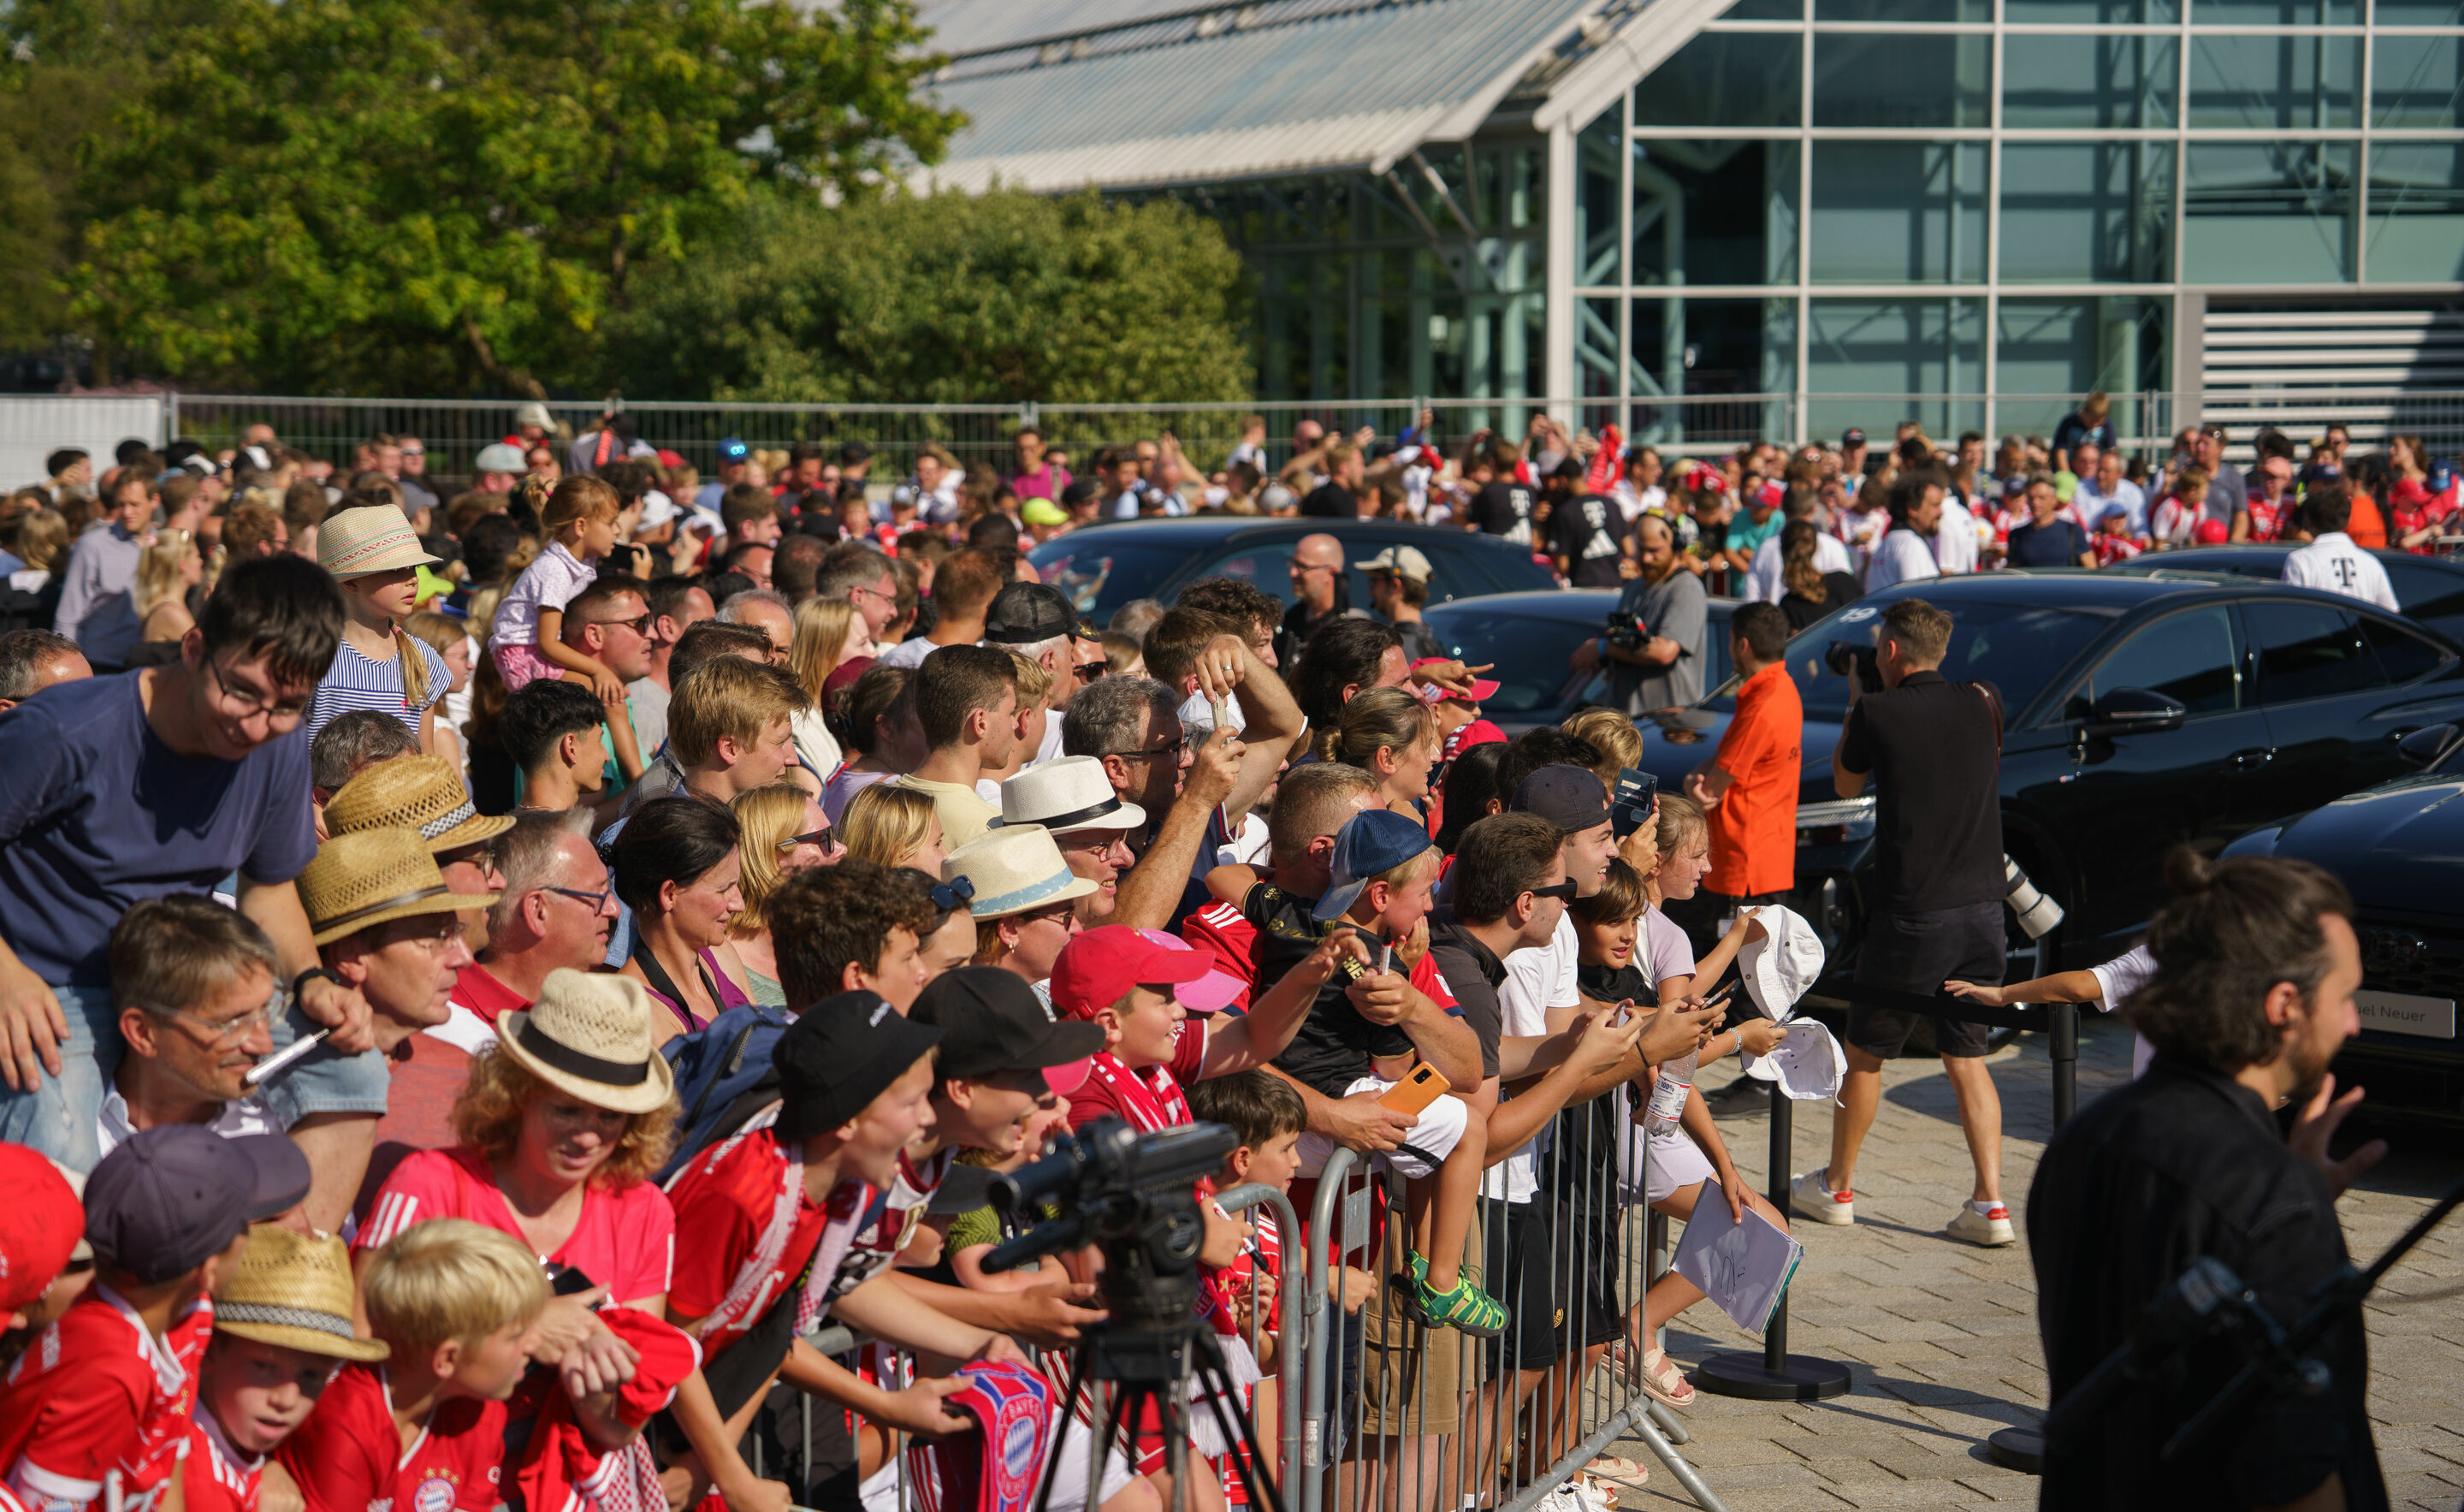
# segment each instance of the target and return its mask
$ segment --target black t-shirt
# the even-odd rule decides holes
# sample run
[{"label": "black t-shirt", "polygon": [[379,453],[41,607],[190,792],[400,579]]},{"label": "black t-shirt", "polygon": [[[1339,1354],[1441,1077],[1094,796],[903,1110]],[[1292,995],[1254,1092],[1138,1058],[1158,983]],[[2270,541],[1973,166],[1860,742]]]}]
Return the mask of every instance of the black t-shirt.
[{"label": "black t-shirt", "polygon": [[1504,963],[1489,948],[1451,921],[1431,916],[1430,955],[1464,1019],[1480,1040],[1484,1078],[1499,1076],[1499,1051],[1503,1026],[1503,1012],[1498,989],[1507,974]]},{"label": "black t-shirt", "polygon": [[1872,776],[1877,798],[1876,910],[1897,913],[1941,910],[1997,901],[2003,892],[1998,782],[1998,693],[1985,683],[1952,683],[1931,670],[1910,674],[1898,687],[1862,694],[1847,719],[1833,759],[1842,770]]},{"label": "black t-shirt", "polygon": [[1551,528],[1556,553],[1570,559],[1569,580],[1576,587],[1619,587],[1617,567],[1623,553],[1619,539],[1623,514],[1614,501],[1596,495],[1581,495],[1567,500],[1551,514]]},{"label": "black t-shirt", "polygon": [[1824,573],[1821,579],[1822,596],[1817,599],[1805,599],[1792,590],[1783,596],[1778,605],[1788,621],[1792,634],[1802,630],[1828,614],[1853,602],[1862,594],[1862,586],[1854,575],[1846,572]]},{"label": "black t-shirt", "polygon": [[[2053,1397],[2057,1401],[2131,1335],[2145,1307],[2198,1257],[2214,1257],[2250,1284],[2272,1316],[2285,1324],[2308,1311],[2307,1294],[2347,1260],[2333,1197],[2322,1172],[2289,1148],[2262,1099],[2219,1072],[2159,1054],[2145,1076],[2093,1101],[2053,1138],[2037,1167],[2024,1215],[2038,1285],[2038,1317]],[[2367,1410],[2367,1335],[2358,1316],[2348,1315],[2307,1352],[2330,1367],[2332,1383],[2323,1398],[2285,1393],[2259,1396],[2199,1451],[2166,1465],[2161,1448],[2243,1364],[2240,1353],[2224,1341],[2194,1343],[2045,1460],[2039,1504],[2056,1509],[2163,1509],[2290,1502],[2338,1473],[2344,1505],[2358,1512],[2387,1507]]]},{"label": "black t-shirt", "polygon": [[1469,507],[1469,518],[1483,533],[1498,536],[1515,544],[1530,545],[1533,539],[1530,519],[1534,502],[1533,490],[1509,479],[1502,479],[1484,486],[1474,497]]},{"label": "black t-shirt", "polygon": [[[1272,1062],[1295,1079],[1329,1098],[1343,1098],[1351,1083],[1371,1073],[1371,1057],[1409,1055],[1414,1044],[1400,1027],[1374,1025],[1361,1016],[1346,995],[1353,977],[1338,969],[1322,988],[1288,1048]],[[1243,900],[1243,913],[1256,931],[1254,950],[1256,995],[1263,995],[1314,950],[1329,929],[1310,917],[1318,900],[1296,897],[1267,882],[1258,882]]]},{"label": "black t-shirt", "polygon": [[1335,482],[1330,481],[1312,490],[1303,498],[1299,510],[1299,515],[1306,518],[1353,519],[1357,518],[1357,505],[1353,493]]},{"label": "black t-shirt", "polygon": [[2009,566],[2023,567],[2076,567],[2090,547],[2084,532],[2074,523],[2058,519],[2041,527],[2033,523],[2015,527],[2009,533],[2007,545]]}]

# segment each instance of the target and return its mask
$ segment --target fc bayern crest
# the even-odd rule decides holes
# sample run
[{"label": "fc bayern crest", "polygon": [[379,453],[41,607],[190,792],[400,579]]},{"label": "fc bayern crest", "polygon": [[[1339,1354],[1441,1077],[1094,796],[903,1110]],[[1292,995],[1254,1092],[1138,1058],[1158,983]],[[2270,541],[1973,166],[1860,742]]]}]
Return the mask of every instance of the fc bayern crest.
[{"label": "fc bayern crest", "polygon": [[432,1473],[422,1480],[414,1494],[411,1505],[414,1512],[451,1512],[455,1505],[458,1487],[457,1479],[446,1473]]}]

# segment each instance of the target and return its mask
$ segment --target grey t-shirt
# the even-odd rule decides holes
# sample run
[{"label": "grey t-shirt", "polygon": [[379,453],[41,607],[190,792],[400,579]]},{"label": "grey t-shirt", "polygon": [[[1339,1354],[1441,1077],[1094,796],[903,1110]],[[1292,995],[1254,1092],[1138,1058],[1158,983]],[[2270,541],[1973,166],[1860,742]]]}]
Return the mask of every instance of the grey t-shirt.
[{"label": "grey t-shirt", "polygon": [[1611,662],[1611,694],[1631,716],[1663,708],[1690,705],[1704,695],[1703,654],[1706,621],[1706,599],[1700,578],[1680,567],[1655,584],[1639,578],[1629,580],[1619,596],[1618,611],[1637,614],[1650,636],[1675,640],[1684,651],[1671,666],[1656,671],[1621,662]]},{"label": "grey t-shirt", "polygon": [[2204,501],[2206,518],[2217,520],[2229,525],[2236,513],[2246,509],[2249,491],[2244,475],[2230,463],[2220,462]]},{"label": "grey t-shirt", "polygon": [[669,707],[671,700],[671,691],[646,677],[627,683],[627,687],[634,728],[642,748],[639,753],[646,763],[666,744]]}]

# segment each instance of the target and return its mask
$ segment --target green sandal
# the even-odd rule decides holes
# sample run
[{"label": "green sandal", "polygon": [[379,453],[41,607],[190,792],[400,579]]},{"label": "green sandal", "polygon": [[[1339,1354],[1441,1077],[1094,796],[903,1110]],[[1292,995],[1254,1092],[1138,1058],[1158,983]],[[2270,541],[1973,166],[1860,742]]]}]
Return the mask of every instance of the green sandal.
[{"label": "green sandal", "polygon": [[1427,1326],[1455,1328],[1473,1337],[1497,1338],[1505,1332],[1510,1317],[1506,1306],[1462,1279],[1447,1292],[1437,1292],[1422,1279],[1413,1284],[1407,1298],[1408,1308]]}]

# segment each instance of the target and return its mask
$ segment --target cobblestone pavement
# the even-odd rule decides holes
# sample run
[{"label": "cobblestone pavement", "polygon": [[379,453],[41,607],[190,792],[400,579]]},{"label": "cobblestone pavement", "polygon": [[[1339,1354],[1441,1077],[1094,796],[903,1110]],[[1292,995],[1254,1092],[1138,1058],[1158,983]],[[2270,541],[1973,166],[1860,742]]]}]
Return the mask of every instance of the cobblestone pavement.
[{"label": "cobblestone pavement", "polygon": [[[2024,1225],[2019,1245],[1989,1252],[1948,1240],[1940,1231],[1969,1191],[1972,1170],[1939,1061],[1903,1059],[1886,1066],[1882,1107],[1858,1165],[1856,1227],[1794,1226],[1808,1249],[1791,1292],[1790,1349],[1852,1365],[1851,1393],[1815,1405],[1751,1403],[1702,1393],[1681,1415],[1693,1436],[1684,1453],[1732,1512],[1791,1512],[1846,1507],[1988,1506],[2035,1501],[2035,1479],[1992,1465],[1982,1453],[1984,1435],[2008,1423],[2033,1421],[2047,1400]],[[2464,1234],[2453,1219],[2393,1273],[2369,1311],[2377,1445],[2395,1507],[2456,1512],[2464,1496],[2464,1301],[2401,1306],[2387,1299],[2464,1280]],[[2361,1261],[2375,1256],[2452,1180],[2464,1146],[2452,1136],[2394,1129],[2397,1151],[2342,1202],[2348,1245]],[[2046,1037],[2031,1034],[1989,1060],[2006,1111],[2004,1183],[2016,1216],[2052,1123]],[[2081,1103],[2127,1077],[2132,1037],[2123,1026],[2101,1020],[2083,1027],[2079,1081]],[[1689,1312],[1669,1330],[1669,1355],[1688,1367],[1709,1352],[1761,1346],[1707,1303]],[[1830,1103],[1798,1102],[1793,1117],[1794,1170],[1820,1167],[1828,1153]],[[1769,1119],[1722,1123],[1739,1170],[1767,1190]],[[1625,1508],[1691,1506],[1673,1478],[1631,1438],[1612,1450],[1651,1466],[1649,1489],[1620,1493]]]}]

